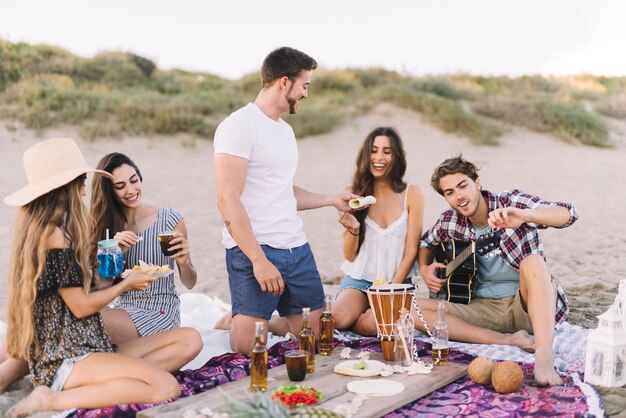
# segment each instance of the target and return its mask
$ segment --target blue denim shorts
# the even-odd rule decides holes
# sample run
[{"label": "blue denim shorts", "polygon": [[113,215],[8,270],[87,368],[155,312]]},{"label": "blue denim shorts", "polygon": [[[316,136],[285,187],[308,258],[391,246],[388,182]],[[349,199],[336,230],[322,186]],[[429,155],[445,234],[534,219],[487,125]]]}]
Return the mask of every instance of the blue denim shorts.
[{"label": "blue denim shorts", "polygon": [[319,273],[310,247],[308,243],[299,247],[290,249],[276,249],[266,245],[260,245],[269,261],[277,268],[282,277],[285,287],[283,295],[273,295],[268,292],[263,292],[254,275],[252,264],[238,246],[226,250],[226,264],[229,277],[229,283],[233,316],[239,314],[267,319],[271,318],[272,313],[277,310],[281,316],[300,314],[303,307],[310,307],[311,311],[324,307],[324,292]]},{"label": "blue denim shorts", "polygon": [[[372,286],[373,282],[367,280],[361,279],[356,279],[348,275],[345,275],[340,284],[337,294],[346,289],[354,289],[359,290],[364,293]],[[407,277],[403,283],[406,284],[412,284],[412,277]]]},{"label": "blue denim shorts", "polygon": [[57,370],[53,378],[53,381],[50,387],[52,391],[57,392],[61,392],[73,369],[75,364],[76,363],[82,360],[91,354],[91,352],[85,354],[76,356],[69,358],[64,359],[62,363]]}]

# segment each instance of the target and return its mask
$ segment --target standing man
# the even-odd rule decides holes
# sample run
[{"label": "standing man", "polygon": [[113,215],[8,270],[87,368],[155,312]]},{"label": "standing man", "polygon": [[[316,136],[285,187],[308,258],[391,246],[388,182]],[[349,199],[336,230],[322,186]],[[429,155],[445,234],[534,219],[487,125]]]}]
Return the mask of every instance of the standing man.
[{"label": "standing man", "polygon": [[[431,178],[431,186],[446,199],[451,208],[442,214],[434,226],[422,236],[419,254],[420,273],[427,287],[437,294],[447,282],[436,277],[436,270],[446,266],[434,261],[434,247],[449,240],[474,241],[479,237],[494,230],[500,230],[501,241],[494,257],[476,255],[478,276],[473,298],[469,304],[446,303],[450,338],[457,341],[486,344],[511,344],[535,353],[535,380],[540,385],[561,385],[561,379],[555,370],[552,350],[555,324],[565,321],[568,311],[568,302],[561,288],[553,280],[547,267],[538,230],[549,227],[562,228],[569,226],[578,219],[578,211],[570,203],[550,202],[514,189],[497,194],[483,191],[476,166],[459,156],[445,160],[436,168]],[[419,299],[418,303],[430,324],[436,319],[436,299]],[[417,320],[418,328],[423,329],[421,322]],[[527,334],[534,334],[534,339]]]},{"label": "standing man", "polygon": [[292,184],[298,162],[298,151],[293,128],[280,117],[284,113],[296,114],[300,100],[307,98],[313,70],[317,68],[317,62],[305,53],[288,47],[282,47],[271,52],[264,60],[261,71],[262,87],[255,101],[234,112],[219,125],[215,135],[214,150],[215,175],[217,187],[217,204],[224,220],[223,243],[226,248],[226,258],[232,307],[231,347],[235,352],[249,353],[254,343],[254,322],[261,320],[267,322],[275,309],[287,320],[290,331],[296,335],[300,330],[302,307],[311,307],[311,321],[315,334],[319,337],[318,320],[324,306],[324,291],[315,261],[303,230],[303,223],[296,211],[327,206],[332,206],[342,211],[349,211],[348,200],[357,196],[345,192],[338,194],[319,194],[309,192]]}]

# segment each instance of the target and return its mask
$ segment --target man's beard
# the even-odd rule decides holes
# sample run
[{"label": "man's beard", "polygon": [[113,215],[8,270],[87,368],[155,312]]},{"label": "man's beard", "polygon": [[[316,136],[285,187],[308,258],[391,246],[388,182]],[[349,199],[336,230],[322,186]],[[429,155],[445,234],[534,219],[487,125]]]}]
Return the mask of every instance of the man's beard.
[{"label": "man's beard", "polygon": [[294,114],[297,113],[296,105],[298,101],[298,100],[293,99],[288,97],[287,100],[287,101],[289,105],[289,112],[290,114]]},{"label": "man's beard", "polygon": [[288,103],[289,107],[289,113],[292,114],[296,114],[297,112],[296,106],[298,101],[298,100],[291,98],[290,96],[293,89],[293,85],[291,85],[285,95],[285,97]]}]

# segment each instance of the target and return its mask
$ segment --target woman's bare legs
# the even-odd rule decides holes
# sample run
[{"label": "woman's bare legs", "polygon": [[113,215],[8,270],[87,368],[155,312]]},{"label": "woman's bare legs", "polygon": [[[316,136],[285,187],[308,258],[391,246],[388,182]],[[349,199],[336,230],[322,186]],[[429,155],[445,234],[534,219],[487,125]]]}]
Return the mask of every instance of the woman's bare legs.
[{"label": "woman's bare legs", "polygon": [[9,416],[14,417],[26,416],[39,411],[51,410],[55,411],[73,408],[95,408],[126,403],[152,403],[179,396],[180,390],[177,380],[167,371],[175,371],[195,357],[202,347],[200,335],[192,328],[179,328],[132,340],[120,344],[118,353],[93,353],[86,358],[76,363],[62,391],[57,393],[44,386],[37,387],[31,394],[8,412]]},{"label": "woman's bare legs", "polygon": [[0,364],[0,394],[4,393],[9,386],[13,383],[27,375],[28,375],[29,371],[28,363],[26,361],[11,359],[13,358],[8,358]]},{"label": "woman's bare legs", "polygon": [[58,411],[73,408],[94,408],[129,403],[153,403],[179,396],[180,392],[179,384],[173,376],[164,370],[146,361],[126,355],[117,353],[92,353],[90,356],[76,363],[64,387],[62,392],[54,392],[44,386],[37,387],[32,393],[9,410],[7,414],[10,417],[21,417],[42,411]]},{"label": "woman's bare legs", "polygon": [[8,386],[27,375],[29,372],[28,364],[26,361],[16,360],[8,357],[6,346],[6,340],[3,340],[0,344],[0,394],[4,393]]},{"label": "woman's bare legs", "polygon": [[[104,308],[101,312],[107,331],[112,341],[119,345],[130,340],[139,338],[140,336],[128,314],[124,310],[120,309]],[[4,393],[7,387],[18,380],[28,375],[29,371],[27,362],[8,358],[6,351],[6,340],[0,344],[0,393]]]},{"label": "woman's bare legs", "polygon": [[170,372],[178,371],[181,367],[196,357],[197,354],[201,351],[203,344],[199,333],[194,328],[178,328],[127,341],[118,345],[118,353],[140,358]]},{"label": "woman's bare legs", "polygon": [[129,340],[141,337],[127,312],[122,309],[105,307],[100,312],[109,336],[114,343],[119,344]]},{"label": "woman's bare legs", "polygon": [[376,335],[376,323],[370,309],[366,294],[358,289],[348,288],[341,291],[337,296],[332,307],[332,314],[335,320],[335,327],[340,330],[349,329],[361,335],[368,336]]}]

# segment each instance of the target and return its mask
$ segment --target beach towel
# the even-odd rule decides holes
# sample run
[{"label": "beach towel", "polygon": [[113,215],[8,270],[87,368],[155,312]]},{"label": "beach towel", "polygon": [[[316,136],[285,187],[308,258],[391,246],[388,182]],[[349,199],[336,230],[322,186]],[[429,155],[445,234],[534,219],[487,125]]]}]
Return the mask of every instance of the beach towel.
[{"label": "beach towel", "polygon": [[[473,382],[466,376],[385,416],[390,417],[408,417],[417,416],[436,417],[469,415],[474,416],[522,417],[531,416],[569,417],[573,416],[586,417],[599,417],[603,415],[599,398],[591,386],[584,384],[577,373],[569,373],[564,376],[564,385],[556,387],[539,387],[534,383],[532,362],[520,362],[524,376],[523,388],[515,393],[503,395],[495,392],[491,386],[482,386]],[[179,372],[176,376],[180,383],[183,397],[210,390],[220,385],[249,376],[249,358],[241,354],[227,353],[212,358],[201,368]],[[137,411],[154,406],[150,404],[120,405],[119,406],[94,410],[79,410],[67,415],[84,418],[125,417],[134,417]],[[356,338],[337,333],[337,347],[347,346],[357,350],[381,351],[379,340],[375,338]],[[281,341],[269,348],[269,368],[275,367],[283,363],[285,351],[297,348],[297,341]],[[455,348],[450,348],[450,361],[468,363],[476,356]],[[430,357],[431,343],[417,338],[415,344],[420,357]]]},{"label": "beach towel", "polygon": [[[585,363],[586,339],[591,330],[572,325],[566,322],[557,326],[553,346],[554,359],[556,370],[561,373],[584,373]],[[490,344],[477,344],[450,342],[450,347],[477,357],[483,356],[498,360],[509,360],[524,363],[534,363],[534,355],[514,346]],[[335,334],[338,341],[347,341],[360,338],[360,336],[351,332],[342,331]],[[428,342],[433,341],[426,335],[416,330],[416,338]]]}]

